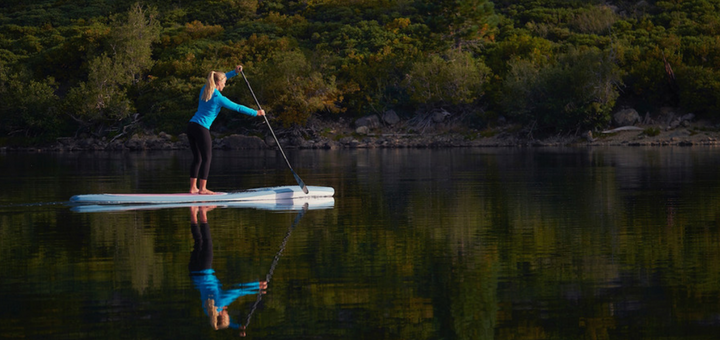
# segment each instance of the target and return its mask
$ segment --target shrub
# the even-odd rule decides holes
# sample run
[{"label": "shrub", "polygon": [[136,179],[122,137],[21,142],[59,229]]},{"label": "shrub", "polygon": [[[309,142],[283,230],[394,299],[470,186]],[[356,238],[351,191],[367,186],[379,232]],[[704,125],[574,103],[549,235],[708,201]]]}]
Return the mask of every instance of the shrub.
[{"label": "shrub", "polygon": [[411,103],[418,106],[424,105],[433,106],[468,104],[479,101],[483,94],[483,85],[489,73],[489,69],[481,61],[474,59],[470,53],[462,52],[455,50],[450,50],[442,57],[434,54],[425,60],[414,63],[403,83],[410,95]]},{"label": "shrub", "polygon": [[692,67],[683,67],[678,69],[676,73],[679,91],[680,104],[684,109],[701,114],[709,118],[716,118],[720,117],[720,72],[705,67],[697,66]]},{"label": "shrub", "polygon": [[604,5],[600,6],[593,6],[582,11],[574,16],[570,23],[574,28],[583,33],[592,33],[599,34],[606,33],[610,28],[618,19],[618,17],[610,7]]},{"label": "shrub", "polygon": [[320,112],[338,113],[343,110],[336,104],[342,99],[341,94],[336,85],[334,76],[325,77],[313,68],[302,52],[296,50],[280,52],[273,56],[269,61],[262,65],[258,79],[263,80],[252,84],[257,86],[254,90],[260,90],[260,98],[272,98],[272,100],[265,103],[266,107],[284,126],[288,127],[294,124],[304,126],[313,113]]},{"label": "shrub", "polygon": [[522,122],[535,125],[540,129],[557,132],[574,130],[578,128],[592,128],[602,126],[610,120],[610,112],[618,96],[618,87],[620,83],[620,73],[617,66],[608,54],[596,49],[591,49],[584,51],[572,50],[568,53],[560,56],[555,62],[546,66],[538,66],[530,61],[516,60],[511,62],[510,71],[504,81],[505,96],[500,101],[509,116]]},{"label": "shrub", "polygon": [[659,128],[655,127],[649,127],[643,130],[643,134],[647,136],[652,137],[659,135],[661,131],[660,130]]},{"label": "shrub", "polygon": [[29,80],[29,76],[24,72],[8,76],[4,74],[0,74],[0,95],[3,99],[0,105],[0,119],[3,123],[0,128],[1,135],[30,137],[34,139],[49,140],[57,136],[60,132],[62,120],[58,113],[59,99],[55,93],[57,86],[53,78],[47,78],[40,82],[33,80]]}]

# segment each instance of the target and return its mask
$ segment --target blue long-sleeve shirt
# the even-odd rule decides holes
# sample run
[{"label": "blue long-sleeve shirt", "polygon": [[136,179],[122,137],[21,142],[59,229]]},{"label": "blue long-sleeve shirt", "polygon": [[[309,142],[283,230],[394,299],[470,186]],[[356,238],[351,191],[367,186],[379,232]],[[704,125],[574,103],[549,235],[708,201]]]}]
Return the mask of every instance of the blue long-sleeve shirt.
[{"label": "blue long-sleeve shirt", "polygon": [[[215,302],[216,312],[222,311],[223,307],[227,306],[242,296],[260,293],[260,281],[231,285],[232,289],[222,289],[222,285],[215,275],[213,269],[206,269],[199,271],[191,272],[191,277],[194,284],[201,294],[201,299],[205,313],[209,315],[204,302],[212,298]],[[230,328],[238,328],[237,324],[231,321]]]},{"label": "blue long-sleeve shirt", "polygon": [[[223,96],[219,90],[215,89],[211,99],[207,101],[202,100],[202,96],[205,86],[203,86],[200,92],[198,109],[194,115],[190,120],[190,122],[194,122],[210,130],[210,127],[223,107],[235,111],[252,116],[257,116],[257,111],[243,105],[235,103]],[[237,72],[233,70],[225,74],[227,79],[229,79],[237,75]]]}]

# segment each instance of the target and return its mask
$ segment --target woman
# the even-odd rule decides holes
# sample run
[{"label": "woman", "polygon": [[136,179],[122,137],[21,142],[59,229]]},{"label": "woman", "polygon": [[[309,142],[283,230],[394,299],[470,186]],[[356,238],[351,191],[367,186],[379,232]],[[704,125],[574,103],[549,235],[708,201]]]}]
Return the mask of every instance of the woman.
[{"label": "woman", "polygon": [[215,330],[230,328],[242,329],[242,325],[232,322],[226,307],[243,296],[257,294],[264,294],[267,287],[267,281],[258,281],[232,285],[230,289],[224,289],[212,268],[213,258],[213,247],[211,234],[207,216],[208,211],[214,210],[216,206],[191,206],[190,226],[194,242],[189,264],[189,271],[193,283],[200,292],[204,311],[209,318],[210,324]]},{"label": "woman", "polygon": [[214,192],[207,189],[207,182],[212,154],[212,142],[209,129],[222,107],[252,116],[265,116],[264,110],[254,110],[242,105],[233,102],[225,97],[221,93],[225,86],[226,80],[239,74],[242,70],[242,66],[238,65],[235,70],[227,73],[212,71],[208,74],[207,81],[201,90],[198,109],[189,122],[187,130],[187,134],[193,155],[193,160],[190,171],[190,193],[205,194],[214,194]]}]

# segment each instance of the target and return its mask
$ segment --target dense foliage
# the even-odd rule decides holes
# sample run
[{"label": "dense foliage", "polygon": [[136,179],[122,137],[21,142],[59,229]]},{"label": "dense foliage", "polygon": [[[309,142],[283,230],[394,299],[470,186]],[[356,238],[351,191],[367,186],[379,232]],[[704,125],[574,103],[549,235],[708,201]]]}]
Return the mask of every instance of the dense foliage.
[{"label": "dense foliage", "polygon": [[[472,117],[473,124],[486,125],[501,116],[539,133],[571,132],[607,126],[612,112],[622,106],[634,107],[643,114],[667,106],[708,118],[718,118],[720,100],[720,0],[625,1],[525,0],[518,1],[456,0],[307,0],[301,2],[282,0],[124,1],[94,0],[79,2],[46,0],[24,1],[11,0],[0,3],[0,135],[6,143],[19,140],[41,142],[61,136],[89,135],[114,138],[133,126],[179,134],[195,108],[199,89],[210,70],[228,70],[242,62],[258,97],[276,122],[285,126],[304,126],[312,116],[330,120],[342,115],[352,118],[392,109],[408,119],[441,110],[455,117]],[[238,81],[224,93],[235,101],[254,106],[246,87]],[[233,115],[223,115],[222,128],[232,131],[248,121]]]}]

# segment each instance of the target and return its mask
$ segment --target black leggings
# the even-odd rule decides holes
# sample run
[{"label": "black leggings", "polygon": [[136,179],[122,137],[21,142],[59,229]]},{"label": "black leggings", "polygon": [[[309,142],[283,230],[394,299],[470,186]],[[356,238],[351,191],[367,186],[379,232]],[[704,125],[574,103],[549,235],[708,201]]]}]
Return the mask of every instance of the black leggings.
[{"label": "black leggings", "polygon": [[187,130],[187,134],[190,146],[193,156],[193,161],[190,168],[190,178],[198,178],[206,181],[209,175],[211,159],[212,159],[212,142],[210,133],[208,129],[194,122],[189,122]]},{"label": "black leggings", "polygon": [[212,268],[213,256],[213,245],[208,223],[195,224],[191,223],[191,232],[194,240],[194,244],[189,263],[189,269],[191,273]]}]

